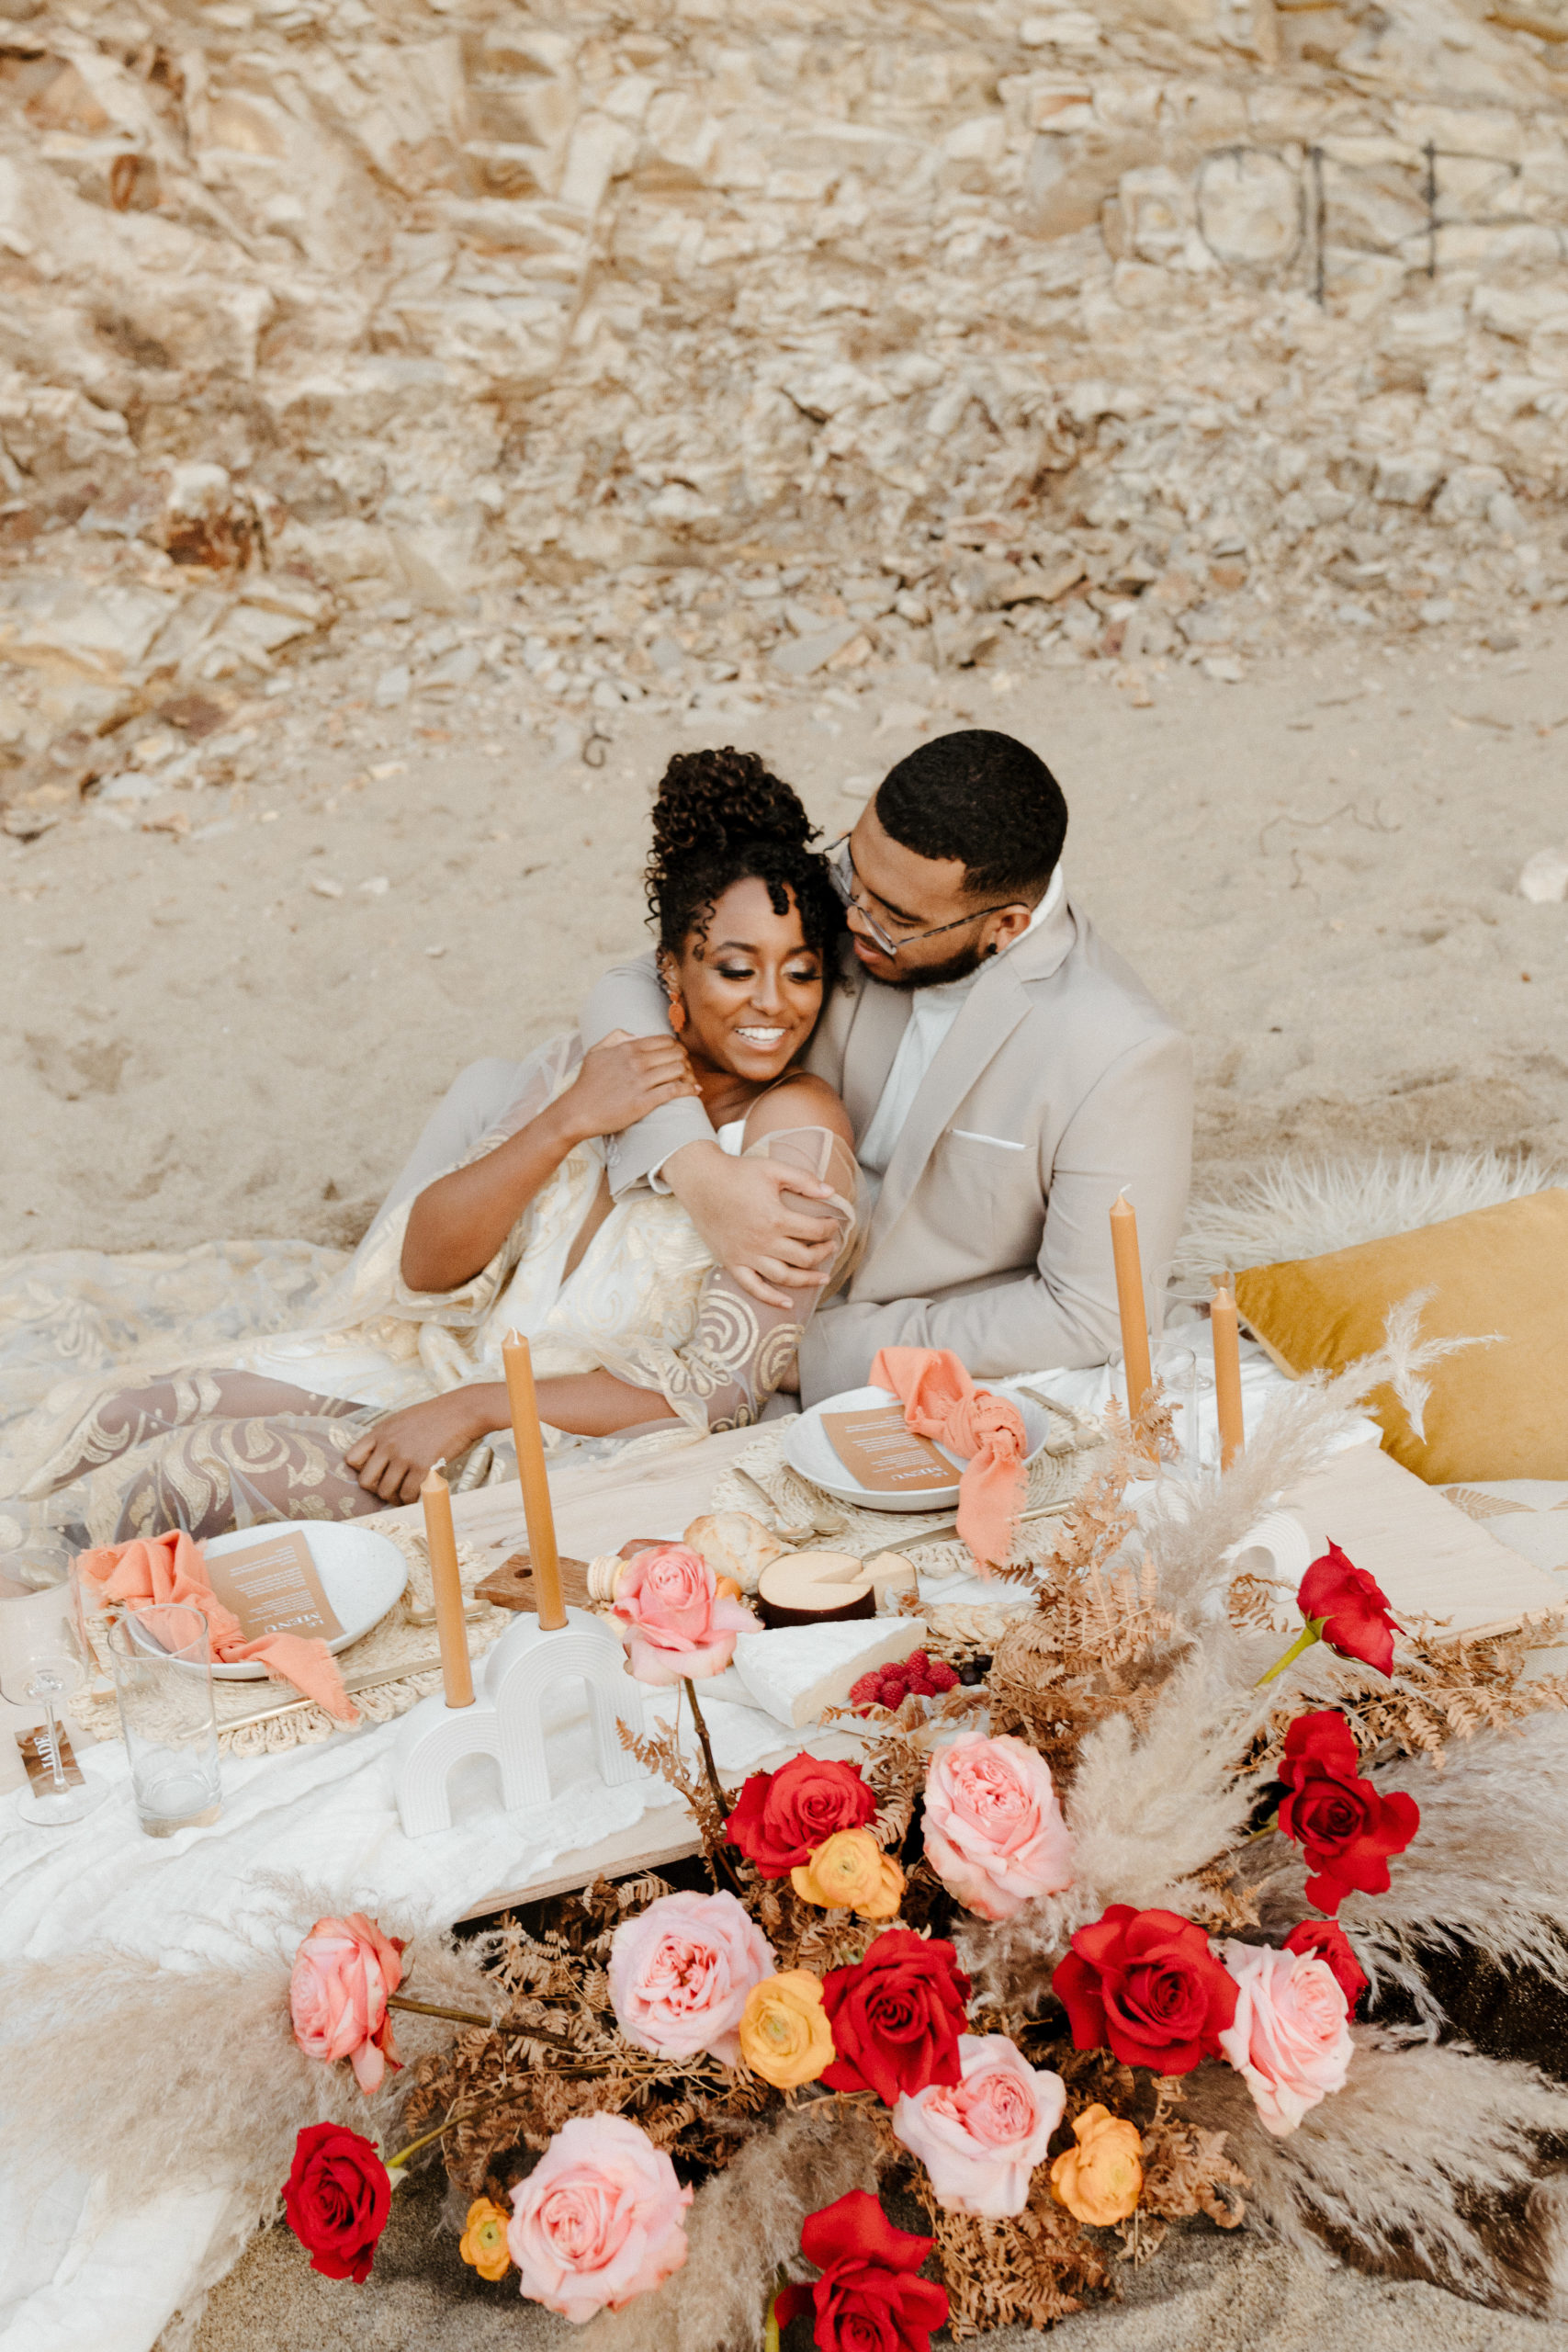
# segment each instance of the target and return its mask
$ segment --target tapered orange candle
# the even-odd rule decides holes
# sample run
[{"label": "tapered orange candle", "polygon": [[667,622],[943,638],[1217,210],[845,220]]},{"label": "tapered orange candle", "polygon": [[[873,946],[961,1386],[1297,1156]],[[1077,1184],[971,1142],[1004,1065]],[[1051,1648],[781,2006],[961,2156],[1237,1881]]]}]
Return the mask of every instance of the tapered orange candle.
[{"label": "tapered orange candle", "polygon": [[1118,1196],[1110,1212],[1115,1274],[1126,1379],[1129,1419],[1135,1418],[1153,1382],[1147,1319],[1134,1210],[1122,1193]]},{"label": "tapered orange candle", "polygon": [[1222,1469],[1228,1469],[1244,1450],[1245,1435],[1239,1359],[1238,1318],[1235,1300],[1227,1283],[1217,1286],[1211,1303],[1211,1325]]},{"label": "tapered orange candle", "polygon": [[502,1350],[537,1605],[537,1622],[542,1630],[558,1630],[567,1625],[553,1515],[528,1339],[514,1330],[508,1335]]},{"label": "tapered orange candle", "polygon": [[446,1702],[448,1707],[462,1708],[472,1705],[474,1698],[449,1488],[439,1462],[432,1467],[421,1487]]}]

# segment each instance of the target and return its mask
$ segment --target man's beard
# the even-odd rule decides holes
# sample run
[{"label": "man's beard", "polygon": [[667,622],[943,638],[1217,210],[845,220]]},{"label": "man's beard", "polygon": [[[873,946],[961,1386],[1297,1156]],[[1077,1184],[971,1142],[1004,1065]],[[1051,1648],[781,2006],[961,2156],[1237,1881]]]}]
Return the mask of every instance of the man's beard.
[{"label": "man's beard", "polygon": [[971,944],[943,961],[899,971],[892,980],[882,984],[907,991],[945,984],[970,977],[995,950],[983,951]]}]

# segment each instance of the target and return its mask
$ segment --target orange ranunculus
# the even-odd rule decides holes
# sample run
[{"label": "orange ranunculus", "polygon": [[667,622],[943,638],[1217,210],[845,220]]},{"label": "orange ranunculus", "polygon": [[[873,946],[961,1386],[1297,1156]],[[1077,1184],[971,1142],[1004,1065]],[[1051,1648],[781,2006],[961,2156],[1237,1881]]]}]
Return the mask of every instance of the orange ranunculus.
[{"label": "orange ranunculus", "polygon": [[897,1862],[881,1850],[868,1827],[855,1827],[836,1832],[812,1852],[807,1865],[791,1868],[790,1882],[796,1895],[821,1907],[852,1909],[859,1918],[874,1923],[897,1917],[904,1894],[904,1875]]},{"label": "orange ranunculus", "polygon": [[504,2277],[512,2263],[507,2236],[509,2217],[504,2209],[489,2199],[482,2198],[470,2204],[466,2219],[466,2228],[458,2247],[462,2260],[488,2280],[497,2281]]},{"label": "orange ranunculus", "polygon": [[756,1984],[748,1997],[739,2029],[740,2058],[748,2068],[777,2089],[792,2089],[818,2079],[834,2057],[834,2045],[824,2006],[821,1981],[808,1970],[799,1969],[779,1973]]},{"label": "orange ranunculus", "polygon": [[1141,2135],[1134,2123],[1112,2117],[1103,2105],[1093,2104],[1074,2120],[1073,2128],[1077,2145],[1058,2156],[1051,2165],[1050,2178],[1053,2194],[1079,2222],[1105,2227],[1129,2216],[1137,2205],[1142,2190]]}]

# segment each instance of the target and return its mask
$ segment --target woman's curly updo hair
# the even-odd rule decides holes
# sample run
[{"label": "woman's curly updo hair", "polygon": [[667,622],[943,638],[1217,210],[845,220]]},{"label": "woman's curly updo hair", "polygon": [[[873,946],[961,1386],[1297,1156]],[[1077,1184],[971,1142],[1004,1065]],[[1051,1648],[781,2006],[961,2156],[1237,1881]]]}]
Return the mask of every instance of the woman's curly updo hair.
[{"label": "woman's curly updo hair", "polygon": [[843,910],[822,855],[810,846],[818,837],[795,789],[771,774],[758,755],[727,747],[674,755],[660,784],[653,807],[652,846],[645,876],[648,900],[664,953],[678,956],[693,933],[705,937],[716,901],[735,883],[755,877],[765,882],[774,913],[784,915],[792,896],[799,911],[805,943],[823,958],[825,976],[831,978],[833,947],[843,926]]}]

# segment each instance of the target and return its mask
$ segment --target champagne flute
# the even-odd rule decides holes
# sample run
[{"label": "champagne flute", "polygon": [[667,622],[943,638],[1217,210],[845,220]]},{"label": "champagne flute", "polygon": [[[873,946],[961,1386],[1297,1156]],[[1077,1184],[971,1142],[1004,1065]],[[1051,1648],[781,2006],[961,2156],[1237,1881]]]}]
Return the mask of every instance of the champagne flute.
[{"label": "champagne flute", "polygon": [[35,1716],[40,1708],[45,1721],[36,1736],[38,1752],[48,1771],[48,1779],[30,1784],[18,1799],[18,1817],[39,1826],[50,1827],[73,1825],[96,1809],[108,1793],[103,1785],[89,1780],[72,1781],[62,1760],[61,1711],[86,1680],[85,1665],[72,1628],[63,1621],[27,1629],[6,1644],[0,1672],[0,1694],[11,1706]]}]

